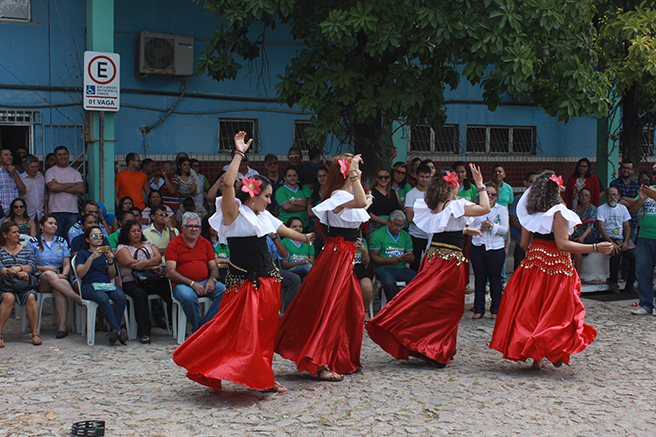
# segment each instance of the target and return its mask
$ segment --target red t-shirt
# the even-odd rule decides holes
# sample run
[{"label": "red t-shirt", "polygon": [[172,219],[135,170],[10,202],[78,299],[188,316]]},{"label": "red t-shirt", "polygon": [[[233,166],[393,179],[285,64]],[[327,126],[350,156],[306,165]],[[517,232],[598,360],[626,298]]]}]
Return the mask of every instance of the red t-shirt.
[{"label": "red t-shirt", "polygon": [[124,170],[116,175],[115,182],[115,188],[118,188],[118,199],[128,196],[132,199],[135,206],[142,210],[145,208],[144,195],[144,188],[148,186],[148,180],[144,172],[138,171],[132,173],[126,170]]},{"label": "red t-shirt", "polygon": [[216,260],[212,244],[200,235],[193,249],[188,244],[184,242],[182,235],[179,235],[169,243],[165,252],[165,257],[166,261],[176,261],[176,271],[182,275],[196,282],[207,280],[209,276],[208,262]]}]

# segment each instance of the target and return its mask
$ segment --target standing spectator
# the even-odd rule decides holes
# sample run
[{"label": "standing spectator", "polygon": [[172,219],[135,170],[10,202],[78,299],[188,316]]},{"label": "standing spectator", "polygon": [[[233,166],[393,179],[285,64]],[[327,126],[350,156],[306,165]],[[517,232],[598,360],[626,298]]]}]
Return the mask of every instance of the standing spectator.
[{"label": "standing spectator", "polygon": [[39,279],[40,283],[39,292],[52,292],[54,297],[56,310],[59,322],[59,328],[56,335],[57,339],[65,338],[68,334],[67,324],[68,310],[68,298],[72,299],[79,304],[83,304],[80,295],[73,290],[67,278],[70,271],[70,264],[71,254],[68,243],[61,237],[56,236],[57,222],[55,217],[49,214],[42,217],[39,224],[40,232],[26,244],[34,253],[37,271],[41,272]]},{"label": "standing spectator", "polygon": [[56,158],[56,165],[47,170],[45,176],[45,180],[49,193],[49,204],[48,211],[56,217],[58,223],[57,236],[66,237],[69,230],[76,222],[79,218],[77,201],[78,195],[84,192],[84,185],[81,174],[75,169],[69,166],[69,153],[67,148],[63,146],[58,146],[54,151]]},{"label": "standing spectator", "polygon": [[172,219],[172,226],[177,228],[177,221],[175,217],[175,212],[165,205],[163,205],[163,200],[162,196],[159,191],[155,190],[151,190],[148,197],[148,205],[142,212],[142,224],[147,225],[151,224],[151,212],[152,208],[156,205],[161,205],[163,206],[168,217]]},{"label": "standing spectator", "polygon": [[[93,226],[86,229],[84,234],[85,242],[85,248],[77,253],[75,260],[77,272],[81,282],[81,298],[94,301],[98,304],[104,318],[110,328],[108,339],[111,346],[118,340],[125,345],[128,339],[127,331],[121,328],[121,321],[123,317],[126,304],[126,298],[124,292],[113,284],[112,280],[117,274],[117,269],[112,252],[108,246],[101,245],[104,239],[100,228]],[[114,303],[114,308],[110,302],[110,298]],[[92,325],[86,329],[95,329]]]},{"label": "standing spectator", "polygon": [[407,168],[404,162],[396,162],[392,168],[392,177],[391,186],[394,191],[396,191],[401,207],[404,207],[406,195],[412,188],[407,182]]},{"label": "standing spectator", "polygon": [[[619,203],[628,209],[637,196],[640,188],[640,184],[632,179],[634,172],[634,163],[630,162],[623,162],[620,166],[620,177],[610,182],[610,187],[617,188],[620,198]],[[637,234],[637,214],[631,214],[630,224],[631,230],[630,239],[635,242]]]},{"label": "standing spectator", "polygon": [[572,175],[568,178],[565,191],[563,198],[567,207],[575,210],[578,199],[578,195],[584,187],[590,189],[591,197],[590,201],[595,207],[599,206],[600,196],[602,189],[601,184],[597,176],[591,173],[590,168],[590,161],[586,158],[582,158],[577,162],[576,169]]},{"label": "standing spectator", "polygon": [[656,314],[654,311],[654,298],[653,287],[654,269],[656,266],[656,187],[652,186],[642,185],[637,198],[631,205],[630,212],[636,213],[641,210],[643,214],[641,219],[636,246],[636,263],[635,270],[638,283],[638,290],[640,305],[631,312],[636,315]]},{"label": "standing spectator", "polygon": [[176,172],[177,166],[175,162],[164,163],[161,178],[155,176],[155,181],[151,185],[151,189],[155,189],[159,190],[162,197],[162,203],[174,211],[178,210],[180,206],[180,193],[179,186],[180,182]]},{"label": "standing spectator", "polygon": [[[513,271],[517,269],[525,257],[526,253],[521,246],[522,227],[517,217],[517,205],[523,193],[516,195],[509,209],[509,222],[511,230],[511,235],[515,242],[515,247],[513,256],[514,260],[514,266]],[[523,183],[527,190],[533,183],[537,175],[537,172],[528,172],[525,177]]]},{"label": "standing spectator", "polygon": [[126,196],[132,198],[134,205],[141,209],[145,208],[145,200],[150,190],[146,174],[140,171],[141,163],[139,155],[135,153],[129,153],[125,159],[127,165],[127,169],[117,174],[115,180],[115,198],[117,206],[120,199]]},{"label": "standing spectator", "polygon": [[[597,208],[590,202],[591,196],[591,191],[587,188],[582,188],[579,193],[577,205],[574,209],[582,223],[574,227],[574,232],[570,235],[570,240],[584,244],[595,244],[599,239],[598,232],[596,228],[597,212]],[[580,272],[583,256],[588,254],[576,253],[572,253],[572,261],[577,272]]]},{"label": "standing spectator", "polygon": [[19,173],[13,164],[13,155],[11,150],[5,146],[0,149],[0,204],[5,211],[9,211],[11,202],[16,198],[26,193],[26,188],[21,178]]},{"label": "standing spectator", "polygon": [[[82,216],[89,214],[93,215],[97,218],[99,226],[104,236],[108,238],[109,234],[107,228],[102,222],[103,221],[99,216],[99,209],[98,205],[95,201],[91,200],[87,200],[83,206]],[[72,243],[74,238],[85,233],[82,224],[82,220],[80,220],[72,225],[67,234],[67,239],[72,248]]]},{"label": "standing spectator", "polygon": [[45,189],[45,177],[39,173],[39,161],[34,155],[28,155],[25,159],[24,166],[26,171],[21,174],[21,178],[26,188],[26,192],[24,196],[27,206],[27,213],[30,218],[38,222],[44,215],[47,203]]},{"label": "standing spectator", "polygon": [[300,148],[296,146],[292,146],[288,152],[288,156],[289,166],[294,167],[297,171],[299,175],[303,170],[304,166],[302,162],[303,158],[302,152]]},{"label": "standing spectator", "polygon": [[14,161],[17,171],[21,174],[25,172],[24,160],[29,154],[28,148],[22,145],[16,146],[14,157]]},{"label": "standing spectator", "polygon": [[179,181],[180,198],[184,199],[188,197],[192,197],[192,202],[194,197],[197,193],[199,184],[196,173],[191,171],[191,167],[190,160],[185,157],[181,157],[177,162],[177,173]]},{"label": "standing spectator", "polygon": [[165,253],[169,243],[179,235],[178,229],[173,226],[172,218],[169,217],[165,205],[156,205],[151,208],[151,212],[150,216],[152,223],[143,233],[147,240],[151,241],[160,251],[160,253]]},{"label": "standing spectator", "polygon": [[[219,274],[212,245],[209,241],[200,236],[200,219],[196,213],[188,212],[183,215],[182,223],[184,231],[169,244],[165,252],[166,264],[166,275],[173,283],[173,297],[180,302],[186,315],[192,326],[192,332],[196,332],[200,326],[213,318],[218,312],[225,287],[222,283],[217,282]],[[204,318],[200,317],[198,296],[206,296],[213,300]],[[186,329],[182,325],[179,329]]]},{"label": "standing spectator", "polygon": [[413,221],[414,215],[414,204],[419,199],[424,199],[427,187],[431,179],[429,167],[421,164],[417,170],[417,185],[406,194],[406,204],[405,211],[406,219],[409,224],[408,232],[411,237],[413,246],[413,253],[415,257],[414,261],[410,264],[410,268],[418,273],[422,257],[422,253],[428,244],[429,235],[417,227]]},{"label": "standing spectator", "polygon": [[408,169],[407,182],[412,186],[416,186],[417,182],[417,174],[416,172],[418,168],[422,161],[420,158],[416,157],[412,159],[411,164]]},{"label": "standing spectator", "polygon": [[631,216],[628,210],[624,205],[619,203],[620,194],[617,188],[611,186],[605,191],[607,203],[600,206],[597,210],[597,226],[603,240],[613,243],[613,247],[609,263],[610,277],[608,280],[610,290],[618,294],[619,290],[618,281],[621,257],[627,259],[629,263],[629,269],[626,278],[626,284],[624,292],[633,292],[635,279],[635,248],[631,247],[630,235],[631,233],[631,228],[630,224]]},{"label": "standing spectator", "polygon": [[284,183],[284,179],[282,174],[279,170],[279,162],[278,157],[274,154],[267,154],[265,157],[265,162],[266,176],[271,180],[273,192],[271,198],[271,203],[266,207],[269,211],[277,216],[277,210],[278,204],[275,199],[276,190],[281,187]]},{"label": "standing spectator", "polygon": [[190,159],[191,170],[193,170],[196,172],[198,181],[198,187],[196,196],[194,198],[194,202],[199,206],[204,206],[205,202],[206,192],[210,187],[209,182],[205,176],[200,173],[200,162],[196,159]]},{"label": "standing spectator", "polygon": [[513,201],[514,197],[512,187],[508,184],[504,182],[506,176],[506,172],[501,164],[496,164],[492,170],[492,179],[490,182],[494,185],[497,190],[498,196],[496,203],[507,208]]},{"label": "standing spectator", "polygon": [[[310,270],[314,262],[315,258],[314,247],[303,241],[299,241],[285,238],[282,242],[288,252],[288,258],[281,260],[281,264],[282,268],[298,275],[303,280]],[[303,229],[302,221],[297,217],[292,217],[287,221],[286,226],[302,235]]]},{"label": "standing spectator", "polygon": [[422,161],[420,165],[423,164],[427,165],[430,168],[431,172],[431,176],[432,176],[436,173],[436,169],[435,165],[433,161],[429,159],[426,159]]},{"label": "standing spectator", "polygon": [[468,169],[466,164],[462,161],[458,161],[453,164],[453,168],[455,172],[458,177],[458,185],[456,197],[459,198],[464,198],[470,202],[474,203],[478,195],[476,187],[469,182],[468,177]]},{"label": "standing spectator", "polygon": [[[248,164],[249,160],[247,155],[245,155],[240,163],[236,180],[239,180],[257,175],[260,173],[249,167]],[[222,169],[224,172],[228,170],[230,164],[226,164]],[[231,155],[234,156],[234,150]]]},{"label": "standing spectator", "polygon": [[36,226],[34,222],[27,214],[27,209],[25,201],[21,198],[17,198],[12,201],[9,214],[9,219],[13,221],[18,226],[20,234],[29,237],[36,237]]},{"label": "standing spectator", "polygon": [[409,234],[402,230],[405,223],[405,215],[399,209],[390,213],[387,226],[379,229],[372,234],[369,245],[369,252],[371,260],[374,264],[376,277],[382,284],[387,300],[391,301],[397,292],[396,281],[402,281],[408,283],[416,276],[417,272],[406,267],[406,263],[412,263],[415,258],[412,240]]},{"label": "standing spectator", "polygon": [[141,171],[146,175],[148,182],[149,186],[153,189],[158,189],[161,184],[154,184],[158,187],[156,188],[151,187],[155,181],[156,176],[158,178],[157,181],[160,182],[161,180],[161,171],[157,169],[155,161],[149,158],[145,158],[141,164]]},{"label": "standing spectator", "polygon": [[496,204],[497,190],[493,183],[487,183],[486,188],[490,204],[490,212],[484,215],[475,217],[470,230],[476,233],[472,237],[472,243],[469,253],[475,276],[475,289],[474,312],[473,319],[481,319],[485,313],[485,288],[488,281],[490,285],[491,305],[490,310],[491,318],[495,319],[497,314],[502,294],[502,269],[504,265],[506,256],[504,235],[508,232],[508,209],[503,206]]},{"label": "standing spectator", "polygon": [[[17,226],[12,220],[6,219],[0,226],[0,276],[12,276],[24,280],[28,280],[28,274],[37,272],[33,252],[27,247],[20,244],[20,234]],[[14,290],[10,291],[0,290],[0,348],[5,347],[1,336],[2,330],[8,318],[15,301],[26,308],[26,314],[32,329],[32,344],[36,346],[43,344],[38,332],[38,324],[39,316],[36,290],[32,289],[20,292]]]},{"label": "standing spectator", "polygon": [[374,202],[368,210],[369,215],[371,219],[369,223],[369,227],[367,233],[368,239],[371,238],[372,233],[378,229],[387,225],[389,214],[393,211],[402,209],[397,194],[391,187],[390,178],[390,170],[383,168],[377,171],[376,183],[372,190]]},{"label": "standing spectator", "polygon": [[53,153],[48,153],[45,158],[44,163],[44,174],[50,168],[56,165],[57,159],[56,160],[56,155]]},{"label": "standing spectator", "polygon": [[307,211],[308,200],[311,195],[310,191],[298,183],[298,172],[294,166],[288,166],[284,172],[285,184],[276,191],[276,200],[279,205],[279,219],[284,223],[288,221],[291,217],[296,216],[302,220],[304,228],[308,229],[309,223],[309,217]]},{"label": "standing spectator", "polygon": [[318,169],[325,166],[322,160],[322,154],[321,149],[314,147],[309,150],[308,155],[309,160],[308,164],[303,165],[301,170],[299,170],[299,180],[301,184],[307,187],[312,190],[314,189],[314,182],[316,175]]}]

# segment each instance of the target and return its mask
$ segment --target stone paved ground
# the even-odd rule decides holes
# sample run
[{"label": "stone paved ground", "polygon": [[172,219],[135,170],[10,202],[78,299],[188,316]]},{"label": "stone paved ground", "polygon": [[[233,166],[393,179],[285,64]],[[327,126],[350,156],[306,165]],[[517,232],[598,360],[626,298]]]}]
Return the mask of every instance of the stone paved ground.
[{"label": "stone paved ground", "polygon": [[100,419],[107,421],[107,436],[159,436],[272,435],[276,436],[421,435],[613,436],[618,435],[653,436],[656,432],[656,351],[654,339],[656,316],[630,316],[630,301],[604,302],[583,299],[588,311],[587,321],[600,331],[597,340],[585,351],[573,357],[571,367],[546,366],[542,371],[531,370],[529,365],[503,361],[500,354],[487,348],[494,327],[491,319],[471,320],[469,310],[461,323],[457,357],[445,370],[436,370],[415,359],[408,362],[396,361],[365,337],[362,355],[364,369],[339,383],[319,382],[294,371],[292,364],[276,356],[273,366],[279,380],[290,389],[284,394],[261,393],[226,382],[222,393],[214,394],[185,378],[185,371],[172,363],[171,356],[176,346],[172,339],[156,330],[153,345],[145,346],[132,342],[126,347],[108,347],[104,333],[98,333],[96,346],[87,346],[84,338],[76,334],[62,340],[54,340],[54,328],[46,318],[43,327],[44,345],[33,348],[28,335],[20,334],[18,321],[11,319],[4,331],[6,349],[0,349],[0,436],[65,436],[75,420]]}]

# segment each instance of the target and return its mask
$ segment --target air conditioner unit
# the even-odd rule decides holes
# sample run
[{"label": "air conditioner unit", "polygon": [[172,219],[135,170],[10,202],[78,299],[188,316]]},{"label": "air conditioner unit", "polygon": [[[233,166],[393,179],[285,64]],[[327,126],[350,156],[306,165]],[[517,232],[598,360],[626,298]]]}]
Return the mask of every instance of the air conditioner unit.
[{"label": "air conditioner unit", "polygon": [[157,34],[143,31],[138,34],[136,39],[135,62],[135,73],[141,75],[154,74],[180,76],[193,76],[194,41],[193,37],[182,36],[166,34]]}]

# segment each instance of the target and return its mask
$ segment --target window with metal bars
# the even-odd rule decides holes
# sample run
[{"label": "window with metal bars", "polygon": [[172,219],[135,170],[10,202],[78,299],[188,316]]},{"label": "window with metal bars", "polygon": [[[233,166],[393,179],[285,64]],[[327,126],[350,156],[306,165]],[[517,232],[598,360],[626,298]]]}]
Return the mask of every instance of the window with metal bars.
[{"label": "window with metal bars", "polygon": [[32,0],[0,0],[0,20],[6,20],[29,21],[31,20],[31,14]]},{"label": "window with metal bars", "polygon": [[496,154],[535,154],[537,149],[537,136],[535,127],[518,127],[496,126],[467,126],[467,153]]},{"label": "window with metal bars", "polygon": [[253,142],[248,152],[259,152],[259,138],[258,119],[229,119],[219,118],[219,152],[233,151],[234,147],[234,137],[237,132],[242,131],[246,132],[246,140],[253,138]]},{"label": "window with metal bars", "polygon": [[294,120],[294,146],[298,147],[303,151],[308,151],[311,147],[306,140],[305,129],[311,125],[311,122],[306,120]]},{"label": "window with metal bars", "polygon": [[[656,155],[655,150],[656,146],[654,143],[654,129],[644,129],[642,132],[641,152],[643,156],[652,156]],[[621,128],[617,137],[619,140],[620,160],[622,157],[623,144],[622,137],[622,131]]]},{"label": "window with metal bars", "polygon": [[409,152],[442,153],[459,153],[459,133],[457,125],[446,125],[442,128],[436,131],[432,129],[429,125],[419,125],[412,127],[409,131],[408,136]]}]

